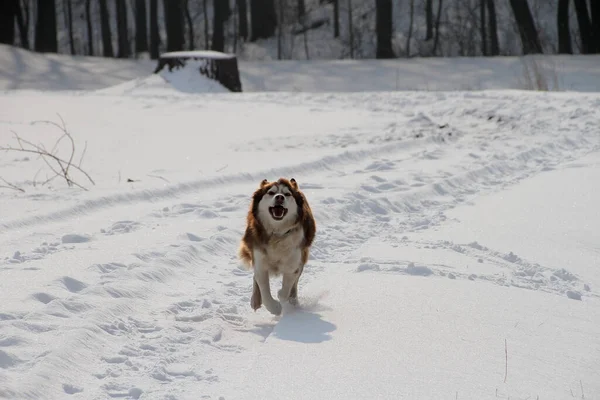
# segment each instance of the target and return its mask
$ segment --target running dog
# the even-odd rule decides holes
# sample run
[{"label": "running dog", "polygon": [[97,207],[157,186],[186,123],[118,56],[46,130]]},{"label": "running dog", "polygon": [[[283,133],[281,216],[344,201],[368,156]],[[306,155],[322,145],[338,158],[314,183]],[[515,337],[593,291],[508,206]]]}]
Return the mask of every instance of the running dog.
[{"label": "running dog", "polygon": [[[316,224],[310,207],[304,195],[300,190],[295,179],[280,178],[277,182],[268,182],[265,178],[253,195],[247,217],[245,232],[240,245],[239,256],[243,264],[254,270],[251,306],[255,311],[264,303],[267,310],[274,315],[281,315],[282,303],[288,301],[293,305],[297,305],[298,291],[298,282],[309,256],[309,251],[316,233]],[[279,302],[273,298],[270,289],[270,277],[274,277],[282,275],[282,286],[278,293]]]}]

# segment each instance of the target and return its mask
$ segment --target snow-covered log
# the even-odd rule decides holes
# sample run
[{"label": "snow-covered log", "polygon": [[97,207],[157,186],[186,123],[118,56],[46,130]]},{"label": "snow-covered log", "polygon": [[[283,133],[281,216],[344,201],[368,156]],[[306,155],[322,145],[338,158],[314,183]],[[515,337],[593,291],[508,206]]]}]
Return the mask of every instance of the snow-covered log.
[{"label": "snow-covered log", "polygon": [[242,92],[242,87],[238,67],[237,59],[235,55],[214,51],[179,51],[177,52],[170,52],[161,54],[159,58],[157,67],[153,73],[158,73],[166,67],[170,71],[184,67],[188,62],[193,61],[196,63],[200,60],[199,73],[200,74],[219,82],[225,87],[233,92]]}]

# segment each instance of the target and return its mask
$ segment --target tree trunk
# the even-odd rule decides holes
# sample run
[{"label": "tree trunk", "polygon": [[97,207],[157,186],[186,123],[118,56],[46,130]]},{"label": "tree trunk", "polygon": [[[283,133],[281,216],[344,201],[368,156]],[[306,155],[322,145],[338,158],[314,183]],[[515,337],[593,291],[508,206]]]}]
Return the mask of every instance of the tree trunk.
[{"label": "tree trunk", "polygon": [[94,49],[93,30],[92,24],[91,5],[91,0],[86,0],[85,6],[86,20],[87,35],[88,43],[88,50],[87,54],[93,57],[94,53]]},{"label": "tree trunk", "polygon": [[250,9],[251,17],[252,33],[250,41],[253,42],[260,39],[265,39],[273,37],[275,35],[278,24],[277,23],[277,15],[275,7],[275,0],[250,0]]},{"label": "tree trunk", "polygon": [[[217,81],[226,88],[233,92],[242,92],[242,88],[237,60],[236,56],[214,57],[207,55],[200,56],[195,54],[189,54],[185,55],[179,55],[176,57],[161,55],[158,61],[158,64],[153,73],[158,73],[163,70],[170,72],[186,66],[191,61],[203,60],[204,66],[198,70],[199,74],[205,76],[210,79]],[[182,87],[180,90],[187,91],[188,87]]]},{"label": "tree trunk", "polygon": [[238,13],[239,35],[244,41],[248,41],[248,28],[247,9],[247,5],[246,0],[237,0]]},{"label": "tree trunk", "polygon": [[582,46],[582,54],[590,54],[595,53],[595,49],[596,47],[593,41],[592,30],[591,24],[585,0],[574,0],[574,2],[581,40]]},{"label": "tree trunk", "polygon": [[224,52],[224,22],[226,15],[227,10],[224,6],[223,0],[214,0],[213,5],[214,14],[213,17],[213,34],[212,38],[211,49],[217,51]]},{"label": "tree trunk", "polygon": [[19,7],[18,0],[2,0],[0,3],[0,43],[11,45],[14,45],[15,41],[15,20],[17,13],[17,7]]},{"label": "tree trunk", "polygon": [[347,0],[348,2],[347,6],[348,20],[349,39],[350,45],[350,53],[351,59],[354,59],[354,34],[353,25],[354,27],[353,20],[353,11],[352,0]]},{"label": "tree trunk", "polygon": [[591,19],[592,27],[593,40],[596,45],[596,52],[600,54],[600,1],[596,0],[590,0]]},{"label": "tree trunk", "polygon": [[480,5],[480,31],[482,44],[482,48],[481,48],[483,57],[488,55],[487,43],[488,41],[486,31],[487,33],[486,24],[486,0],[479,0],[480,2],[479,7]]},{"label": "tree trunk", "polygon": [[190,12],[189,5],[189,1],[185,0],[184,7],[184,12],[185,18],[187,22],[188,32],[188,49],[190,50],[194,50],[195,48],[194,37],[194,29],[193,20]]},{"label": "tree trunk", "polygon": [[103,57],[114,57],[112,45],[112,36],[110,26],[108,9],[107,5],[106,0],[99,0],[100,11],[101,27],[102,36],[103,52]]},{"label": "tree trunk", "polygon": [[159,59],[160,36],[158,22],[158,0],[150,0],[150,8],[149,12],[150,22],[150,53],[151,59]]},{"label": "tree trunk", "polygon": [[147,26],[146,5],[146,0],[136,0],[135,18],[136,24],[135,49],[136,54],[144,53],[148,51],[148,30]]},{"label": "tree trunk", "polygon": [[65,11],[66,23],[68,32],[69,46],[70,51],[71,55],[76,55],[75,44],[74,40],[73,19],[72,4],[72,0],[65,0],[66,6]]},{"label": "tree trunk", "polygon": [[410,57],[410,43],[412,39],[413,28],[414,22],[414,0],[410,0],[410,8],[409,27],[409,31],[407,36],[406,45],[406,57]]},{"label": "tree trunk", "polygon": [[21,46],[26,49],[30,49],[28,30],[29,32],[29,8],[26,4],[24,7],[24,10],[21,10],[21,5],[19,0],[14,0],[16,4],[16,8],[15,12],[16,12],[17,23],[19,30]]},{"label": "tree trunk", "polygon": [[306,13],[305,4],[305,0],[298,0],[297,5],[297,7],[298,17],[302,17]]},{"label": "tree trunk", "polygon": [[58,49],[57,38],[57,29],[55,0],[38,0],[37,5],[37,18],[35,30],[35,37],[34,50],[38,52],[51,52],[56,53]]},{"label": "tree trunk", "polygon": [[284,20],[283,22],[285,4],[283,4],[283,0],[279,0],[279,9],[278,7],[279,15],[279,20],[277,36],[278,59],[280,60],[283,59],[283,32]]},{"label": "tree trunk", "polygon": [[427,41],[432,39],[433,37],[433,0],[426,0],[426,4],[425,8],[426,14],[426,36],[425,40]]},{"label": "tree trunk", "polygon": [[118,43],[118,47],[117,58],[128,58],[130,54],[129,42],[128,37],[127,14],[127,10],[125,0],[115,0],[116,18],[117,27]]},{"label": "tree trunk", "polygon": [[432,55],[436,55],[436,53],[439,41],[439,28],[441,19],[442,9],[442,0],[438,0],[438,6],[436,19],[435,26],[435,34],[434,43],[432,51]]},{"label": "tree trunk", "polygon": [[182,4],[182,0],[163,0],[165,19],[167,38],[167,52],[180,51],[184,49],[184,25]]},{"label": "tree trunk", "polygon": [[392,0],[376,0],[376,23],[377,41],[376,58],[380,59],[389,58],[394,58],[395,56],[392,47],[391,39],[392,37]]},{"label": "tree trunk", "polygon": [[559,45],[558,48],[558,54],[572,54],[572,49],[570,32],[569,21],[569,0],[558,0],[557,18],[558,38]]},{"label": "tree trunk", "polygon": [[336,38],[340,36],[340,28],[339,7],[339,0],[333,0],[333,7],[334,17],[333,15],[334,21],[334,38]]},{"label": "tree trunk", "polygon": [[495,0],[487,0],[488,20],[489,31],[490,41],[490,56],[498,56],[500,53],[498,36],[497,29],[497,20],[495,6]]},{"label": "tree trunk", "polygon": [[543,53],[542,49],[534,22],[527,0],[510,0],[510,4],[513,11],[518,28],[522,43],[523,50],[523,54],[527,55],[528,54]]}]

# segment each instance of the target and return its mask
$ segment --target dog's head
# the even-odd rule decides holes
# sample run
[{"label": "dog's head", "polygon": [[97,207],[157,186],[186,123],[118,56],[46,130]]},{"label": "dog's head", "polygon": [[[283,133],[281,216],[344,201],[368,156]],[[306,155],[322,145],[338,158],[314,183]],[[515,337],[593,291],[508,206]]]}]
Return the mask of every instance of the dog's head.
[{"label": "dog's head", "polygon": [[289,180],[281,178],[277,181],[269,183],[266,179],[261,182],[259,187],[255,192],[253,196],[253,204],[252,209],[254,216],[264,227],[268,231],[276,233],[283,233],[291,228],[301,220],[303,204],[303,196],[299,190],[297,182],[293,178]]}]

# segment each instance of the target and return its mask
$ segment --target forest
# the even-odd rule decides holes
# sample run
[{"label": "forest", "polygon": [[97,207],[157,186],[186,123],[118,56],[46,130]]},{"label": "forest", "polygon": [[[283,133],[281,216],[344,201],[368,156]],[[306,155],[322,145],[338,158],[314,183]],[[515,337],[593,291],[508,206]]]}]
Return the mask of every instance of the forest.
[{"label": "forest", "polygon": [[0,3],[0,43],[17,46],[39,52],[122,58],[158,58],[160,53],[168,51],[209,49],[237,54],[240,58],[250,60],[273,59],[346,59],[416,57],[497,56],[536,54],[600,54],[600,1],[594,0],[5,0]]}]

